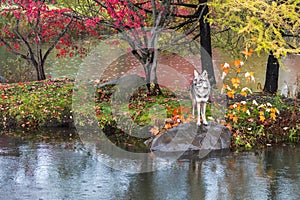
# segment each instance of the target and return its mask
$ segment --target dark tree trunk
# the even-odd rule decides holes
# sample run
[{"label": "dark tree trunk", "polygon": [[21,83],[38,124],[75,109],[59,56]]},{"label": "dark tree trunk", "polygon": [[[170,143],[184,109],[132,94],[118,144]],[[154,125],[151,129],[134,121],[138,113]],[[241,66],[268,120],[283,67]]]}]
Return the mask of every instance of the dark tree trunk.
[{"label": "dark tree trunk", "polygon": [[32,62],[36,69],[37,76],[37,80],[45,80],[46,78],[44,70],[44,67],[41,65],[35,62]]},{"label": "dark tree trunk", "polygon": [[[206,70],[207,71],[211,86],[215,86],[217,84],[216,83],[213,66],[212,57],[211,37],[210,27],[209,23],[205,20],[205,16],[208,14],[209,10],[207,5],[202,5],[204,6],[200,6],[200,13],[204,8],[200,21],[200,38],[201,52],[200,50],[201,56],[201,60],[202,70]],[[199,0],[199,3],[207,3],[207,0]]]},{"label": "dark tree trunk", "polygon": [[158,83],[156,69],[156,63],[153,63],[153,60],[150,64],[149,62],[149,69],[147,71],[148,75],[147,73],[146,78],[147,88],[151,95],[158,95],[162,94],[162,92]]},{"label": "dark tree trunk", "polygon": [[277,91],[278,87],[279,69],[279,63],[277,57],[276,59],[272,53],[271,53],[268,58],[267,68],[266,72],[265,83],[263,91],[271,94],[275,94]]},{"label": "dark tree trunk", "polygon": [[141,53],[140,54],[136,51],[132,51],[133,55],[142,63],[146,77],[145,82],[146,80],[146,85],[148,90],[151,95],[158,95],[162,94],[162,92],[158,83],[156,70],[157,64],[157,58],[158,50],[156,49],[147,49],[145,54]]}]

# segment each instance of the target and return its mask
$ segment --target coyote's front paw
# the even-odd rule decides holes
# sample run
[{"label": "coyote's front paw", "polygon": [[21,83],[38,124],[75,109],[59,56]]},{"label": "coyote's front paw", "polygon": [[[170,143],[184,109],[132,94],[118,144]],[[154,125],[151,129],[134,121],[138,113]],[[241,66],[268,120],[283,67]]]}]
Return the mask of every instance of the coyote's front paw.
[{"label": "coyote's front paw", "polygon": [[201,126],[201,122],[199,120],[197,123],[197,126]]},{"label": "coyote's front paw", "polygon": [[209,124],[206,122],[207,121],[203,122],[203,125],[207,126]]}]

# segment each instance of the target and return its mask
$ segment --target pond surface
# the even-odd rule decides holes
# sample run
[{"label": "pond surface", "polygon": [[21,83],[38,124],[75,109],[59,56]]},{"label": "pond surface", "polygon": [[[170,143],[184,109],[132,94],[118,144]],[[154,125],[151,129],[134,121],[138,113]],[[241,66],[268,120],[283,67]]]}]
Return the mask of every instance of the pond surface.
[{"label": "pond surface", "polygon": [[54,142],[50,143],[42,142],[23,141],[5,136],[0,136],[0,198],[7,200],[27,200],[43,199],[47,200],[62,199],[87,199],[91,200],[106,199],[152,199],[156,200],[165,199],[175,200],[190,199],[263,199],[283,199],[296,200],[300,198],[300,146],[292,147],[270,147],[263,151],[240,153],[229,152],[212,155],[199,160],[191,159],[179,160],[157,171],[146,173],[126,173],[112,169],[103,164],[100,159],[96,159],[73,143],[65,142]]},{"label": "pond surface", "polygon": [[[159,83],[163,85],[169,86],[174,84],[178,87],[183,85],[184,89],[188,88],[190,79],[192,78],[194,66],[201,71],[200,62],[200,55],[193,55],[180,58],[180,56],[165,56],[163,55],[159,57],[158,62],[157,74]],[[22,78],[26,80],[35,80],[35,73],[33,67],[10,53],[8,53],[4,47],[0,47],[0,74],[9,80],[11,76],[16,77],[9,81],[15,81]],[[45,67],[46,76],[49,76],[53,78],[61,78],[65,77],[72,78],[76,78],[82,63],[87,62],[86,58],[73,57],[59,58],[56,57],[57,52],[53,51],[47,59]],[[125,74],[132,73],[140,75],[144,74],[143,68],[138,60],[131,54],[120,56],[117,60],[112,60],[109,66],[99,79],[112,79],[117,78]],[[247,59],[241,70],[242,74],[250,71],[254,72],[255,79],[255,83],[247,83],[247,87],[249,87],[253,90],[258,90],[260,84],[263,87],[265,80],[266,67],[268,58],[266,54],[261,54],[260,56],[254,55]],[[300,76],[300,55],[288,55],[286,58],[282,59],[279,77],[279,89],[281,89],[285,80],[289,85],[293,85]],[[226,50],[213,49],[213,61],[216,80],[219,87],[222,87],[221,73],[221,65],[226,62],[233,63],[234,59]],[[83,41],[79,41],[80,45],[82,42],[87,49],[92,50],[97,46],[95,42]],[[102,60],[101,59],[91,64],[96,66],[95,73],[99,73],[99,67],[103,65]],[[177,81],[181,84],[176,85]],[[179,78],[181,75],[184,77]]]}]

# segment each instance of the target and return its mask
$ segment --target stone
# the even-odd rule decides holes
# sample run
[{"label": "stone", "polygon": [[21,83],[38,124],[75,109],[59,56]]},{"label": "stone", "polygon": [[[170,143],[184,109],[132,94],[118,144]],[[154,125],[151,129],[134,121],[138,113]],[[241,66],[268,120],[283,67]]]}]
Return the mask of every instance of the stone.
[{"label": "stone", "polygon": [[190,150],[196,151],[201,150],[214,150],[227,149],[230,147],[231,139],[231,131],[226,127],[221,124],[215,123],[210,121],[207,126],[198,126],[194,123],[184,123],[177,126],[164,132],[158,136],[153,139],[150,145],[150,149],[153,151],[172,152],[182,152]]},{"label": "stone", "polygon": [[113,102],[117,104],[124,103],[128,103],[131,96],[133,92],[135,92],[139,87],[147,85],[146,84],[146,82],[144,78],[140,76],[133,74],[128,74],[130,75],[125,75],[119,78],[100,84],[99,85],[100,89],[101,87],[114,86],[113,93]]},{"label": "stone", "polygon": [[136,89],[135,87],[146,84],[145,79],[143,77],[133,74],[128,74],[130,75],[125,75],[119,78],[106,82],[99,84],[99,87],[104,87],[110,85],[116,85],[122,88],[123,89],[128,89],[126,88],[132,89],[132,88]]}]

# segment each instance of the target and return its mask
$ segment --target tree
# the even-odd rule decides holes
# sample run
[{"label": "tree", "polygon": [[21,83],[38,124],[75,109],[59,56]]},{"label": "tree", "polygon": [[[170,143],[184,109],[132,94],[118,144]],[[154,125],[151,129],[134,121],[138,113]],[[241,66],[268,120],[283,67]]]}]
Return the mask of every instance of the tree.
[{"label": "tree", "polygon": [[277,91],[278,85],[278,77],[279,59],[289,54],[300,53],[299,33],[300,35],[300,15],[299,11],[300,5],[298,1],[290,0],[267,1],[263,0],[250,1],[244,0],[214,0],[208,5],[212,8],[210,22],[215,26],[221,29],[221,31],[228,30],[235,32],[243,43],[244,46],[246,57],[252,47],[258,54],[262,51],[266,52],[269,56],[268,60],[266,78],[264,89],[265,92],[274,93]]},{"label": "tree", "polygon": [[[207,4],[207,0],[200,0],[194,1],[188,0],[186,1],[178,1],[177,3],[173,3],[177,6],[177,10],[181,8],[181,12],[174,14],[175,22],[175,26],[173,25],[169,26],[169,28],[174,29],[178,29],[185,34],[188,35],[192,34],[194,40],[200,39],[200,47],[201,62],[202,70],[207,70],[209,79],[212,86],[216,84],[212,59],[212,53],[211,36],[210,25],[207,19],[209,13],[209,9]],[[182,20],[175,20],[177,18],[181,19]]]},{"label": "tree", "polygon": [[[185,1],[174,1],[172,4],[176,6],[177,12],[173,13],[174,21],[168,28],[173,29],[177,29],[186,35],[193,35],[193,40],[200,39],[200,47],[201,62],[202,70],[207,70],[209,79],[212,86],[216,84],[212,59],[212,51],[211,38],[210,25],[206,18],[208,17],[209,13],[209,9],[207,4],[207,0],[187,0]],[[175,26],[173,25],[175,22]]]},{"label": "tree", "polygon": [[19,0],[3,1],[0,2],[2,6],[0,12],[0,45],[4,45],[8,51],[30,62],[35,68],[38,80],[42,80],[46,78],[45,73],[45,61],[54,48],[60,49],[59,56],[65,56],[67,55],[72,56],[71,48],[72,44],[71,40],[72,36],[68,32],[69,29],[76,27],[76,28],[80,27],[80,24],[76,23],[70,10],[47,5],[45,0],[41,1],[26,0],[28,1]]},{"label": "tree", "polygon": [[[109,27],[116,32],[121,33],[131,47],[131,52],[142,64],[145,72],[148,89],[152,94],[161,93],[157,80],[156,71],[157,66],[158,42],[158,35],[164,30],[168,28],[172,28],[177,30],[181,29],[184,35],[192,35],[199,26],[198,24],[203,13],[199,11],[200,9],[199,5],[184,3],[190,1],[175,1],[177,0],[166,1],[150,0],[152,1],[122,0],[112,0],[106,1],[95,0],[91,1],[79,1],[74,5],[68,4],[77,15],[77,17],[82,19],[87,22],[91,26],[102,25]],[[174,38],[166,45],[191,42],[192,39],[188,41],[184,38]],[[184,18],[188,20],[188,22],[176,22],[176,18]],[[175,23],[180,24],[175,26]]]},{"label": "tree", "polygon": [[271,53],[268,57],[267,67],[266,74],[266,78],[264,88],[263,90],[266,92],[270,93],[274,93],[277,91],[278,87],[279,68],[279,63],[277,58]]},{"label": "tree", "polygon": [[[92,1],[77,1],[76,5],[71,4],[67,1],[63,2],[77,13],[77,18],[81,18],[89,27],[104,26],[110,27],[114,31],[121,33],[130,46],[133,54],[142,64],[145,72],[148,89],[154,93],[161,93],[160,89],[157,83],[156,70],[156,62],[158,50],[157,45],[158,35],[160,31],[161,27],[160,27],[164,20],[167,20],[167,15],[168,9],[162,9],[169,7],[168,3],[158,4],[154,1],[138,4],[143,7],[149,4],[153,5],[151,22],[152,26],[150,30],[146,29],[147,23],[147,17],[146,12],[136,6],[137,1],[123,1],[113,0],[105,1],[96,0]],[[150,87],[153,83],[155,87]]]},{"label": "tree", "polygon": [[[201,15],[200,24],[200,37],[201,51],[206,50],[205,51],[204,53],[201,52],[201,56],[202,70],[206,70],[208,72],[208,76],[210,81],[211,86],[216,85],[216,80],[215,80],[213,64],[212,60],[212,56],[211,37],[210,25],[209,22],[204,18],[207,17],[208,17],[209,11],[208,5],[206,4],[207,2],[207,0],[199,0],[199,4],[203,4],[200,8],[201,11],[203,8],[203,15]],[[205,56],[206,52],[209,56]]]}]

